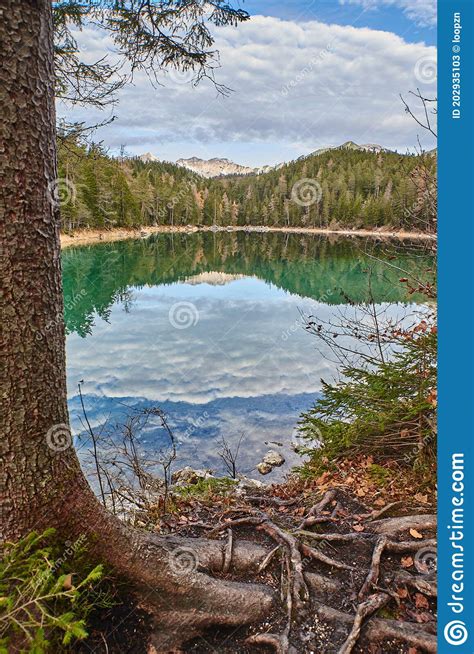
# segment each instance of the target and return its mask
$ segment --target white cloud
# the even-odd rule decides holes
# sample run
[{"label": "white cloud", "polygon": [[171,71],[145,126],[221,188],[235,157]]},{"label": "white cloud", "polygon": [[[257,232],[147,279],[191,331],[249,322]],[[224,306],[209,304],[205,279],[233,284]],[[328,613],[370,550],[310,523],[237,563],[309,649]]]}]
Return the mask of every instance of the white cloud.
[{"label": "white cloud", "polygon": [[437,7],[436,0],[340,0],[340,4],[346,4],[359,5],[368,10],[372,10],[384,6],[391,6],[396,7],[402,10],[406,17],[413,21],[417,24],[424,27],[431,27],[436,25],[437,19]]},{"label": "white cloud", "polygon": [[[393,33],[349,26],[329,25],[315,21],[300,23],[269,17],[257,16],[238,28],[224,27],[216,30],[216,46],[220,53],[222,66],[217,72],[217,80],[234,90],[230,97],[220,97],[209,82],[204,81],[197,88],[162,74],[164,86],[153,88],[145,74],[137,75],[133,84],[121,90],[117,111],[118,120],[98,133],[112,149],[126,143],[128,151],[138,153],[149,150],[164,158],[173,159],[182,156],[233,156],[243,163],[254,164],[273,163],[309,152],[324,145],[337,144],[350,139],[359,142],[377,142],[388,147],[402,149],[415,144],[419,127],[404,113],[399,95],[421,85],[415,74],[416,63],[422,58],[436,58],[436,48],[422,43],[408,43]],[[98,58],[111,46],[107,39],[92,28],[84,31],[80,38],[89,58]],[[74,111],[75,118],[90,122],[102,118],[89,109]],[[428,84],[423,89],[428,94],[434,87]]]}]

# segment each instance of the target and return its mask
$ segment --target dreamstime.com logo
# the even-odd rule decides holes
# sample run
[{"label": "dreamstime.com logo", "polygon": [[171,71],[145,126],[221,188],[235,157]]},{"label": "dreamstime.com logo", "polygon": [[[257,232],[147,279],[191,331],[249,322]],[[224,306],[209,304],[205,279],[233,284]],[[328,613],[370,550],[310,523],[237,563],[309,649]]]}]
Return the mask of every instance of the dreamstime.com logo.
[{"label": "dreamstime.com logo", "polygon": [[435,57],[430,55],[426,55],[419,58],[416,63],[414,69],[414,73],[416,78],[420,83],[425,84],[431,84],[436,82],[437,74],[437,61]]},{"label": "dreamstime.com logo", "polygon": [[73,440],[71,431],[68,425],[63,423],[52,425],[46,435],[46,441],[49,448],[55,452],[61,452],[71,447]]},{"label": "dreamstime.com logo", "polygon": [[420,574],[431,574],[437,572],[437,553],[435,549],[429,548],[421,548],[415,555],[414,563],[416,568]]},{"label": "dreamstime.com logo", "polygon": [[185,84],[189,84],[196,81],[197,76],[196,71],[191,68],[185,70],[178,68],[171,68],[167,73],[167,77],[172,83],[181,85]]},{"label": "dreamstime.com logo", "polygon": [[448,644],[456,646],[463,645],[467,641],[468,637],[468,632],[466,626],[464,622],[459,620],[453,620],[446,625],[444,629],[444,637]]},{"label": "dreamstime.com logo", "polygon": [[322,198],[322,188],[320,184],[317,180],[309,178],[303,178],[295,183],[291,192],[291,199],[300,206],[307,207],[320,202]]},{"label": "dreamstime.com logo", "polygon": [[169,311],[169,321],[172,326],[177,329],[187,329],[196,326],[199,320],[199,312],[196,306],[190,302],[182,301],[184,302],[178,302],[172,305]]},{"label": "dreamstime.com logo", "polygon": [[316,449],[320,447],[323,441],[323,435],[321,431],[317,426],[313,426],[311,430],[311,440],[305,439],[303,434],[298,427],[294,428],[290,440],[292,449],[296,452],[300,452],[303,450],[307,450]]},{"label": "dreamstime.com logo", "polygon": [[195,552],[190,548],[185,547],[181,548],[178,548],[170,552],[170,556],[169,561],[171,569],[177,574],[182,575],[187,575],[195,572],[198,566],[198,558]]},{"label": "dreamstime.com logo", "polygon": [[68,178],[57,178],[48,183],[47,193],[49,201],[55,208],[71,203],[75,202],[77,193],[75,185]]}]

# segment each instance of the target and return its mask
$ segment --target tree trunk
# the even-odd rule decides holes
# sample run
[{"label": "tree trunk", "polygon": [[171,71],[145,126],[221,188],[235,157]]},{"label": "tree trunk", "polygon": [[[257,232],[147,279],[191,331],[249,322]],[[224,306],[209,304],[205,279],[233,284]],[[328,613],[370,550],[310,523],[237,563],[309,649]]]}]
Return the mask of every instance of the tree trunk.
[{"label": "tree trunk", "polygon": [[[74,193],[74,189],[56,178],[55,126],[52,13],[50,0],[1,0],[0,11],[2,144],[1,149],[1,208],[4,215],[2,239],[4,243],[2,282],[6,302],[3,321],[6,332],[2,352],[7,380],[2,395],[5,431],[0,442],[0,453],[3,464],[0,479],[0,514],[2,539],[15,539],[31,531],[53,526],[70,541],[85,533],[88,537],[91,554],[109,563],[132,582],[161,627],[155,643],[160,651],[167,651],[175,641],[175,631],[179,630],[181,639],[212,623],[239,624],[257,620],[269,610],[274,597],[265,587],[220,581],[204,573],[222,570],[224,562],[223,545],[217,540],[163,538],[130,529],[105,511],[90,489],[83,475],[72,444],[67,407],[65,365],[65,340],[61,278],[58,198],[63,192]],[[249,542],[234,546],[233,563],[235,570],[255,570],[265,551]]]}]

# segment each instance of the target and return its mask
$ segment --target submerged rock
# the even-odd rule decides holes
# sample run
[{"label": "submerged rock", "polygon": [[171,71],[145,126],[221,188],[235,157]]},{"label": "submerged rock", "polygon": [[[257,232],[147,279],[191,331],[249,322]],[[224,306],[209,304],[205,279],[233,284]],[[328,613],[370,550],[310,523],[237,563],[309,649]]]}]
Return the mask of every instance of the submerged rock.
[{"label": "submerged rock", "polygon": [[263,459],[263,463],[270,465],[272,467],[277,467],[282,466],[285,462],[285,458],[278,452],[274,450],[270,450],[264,455]]}]

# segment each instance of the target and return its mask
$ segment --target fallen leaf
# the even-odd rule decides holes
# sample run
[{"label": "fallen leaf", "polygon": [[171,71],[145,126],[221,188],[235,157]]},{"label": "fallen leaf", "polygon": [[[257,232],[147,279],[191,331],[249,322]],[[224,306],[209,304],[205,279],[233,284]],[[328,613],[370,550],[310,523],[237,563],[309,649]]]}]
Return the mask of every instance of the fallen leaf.
[{"label": "fallen leaf", "polygon": [[331,474],[327,471],[324,471],[321,476],[316,480],[318,484],[322,484],[327,480],[330,475]]},{"label": "fallen leaf", "polygon": [[428,609],[429,609],[429,602],[427,598],[423,595],[420,593],[416,593],[415,596],[415,604],[417,608]]},{"label": "fallen leaf", "polygon": [[364,526],[359,524],[355,524],[354,526],[353,524],[353,530],[357,532],[363,532],[365,528],[364,527]]},{"label": "fallen leaf", "polygon": [[419,560],[415,562],[415,566],[418,572],[422,574],[428,574],[430,571],[429,566],[424,562],[420,560]]},{"label": "fallen leaf", "polygon": [[412,528],[409,533],[414,538],[418,539],[422,539],[423,537],[423,535],[419,532],[416,529]]},{"label": "fallen leaf", "polygon": [[405,588],[397,588],[397,595],[402,599],[404,599],[408,597],[408,590]]},{"label": "fallen leaf", "polygon": [[428,502],[428,495],[424,495],[421,493],[417,493],[414,495],[414,499],[419,502],[423,504],[427,504]]},{"label": "fallen leaf", "polygon": [[67,574],[63,582],[63,587],[65,590],[69,590],[73,588],[72,579],[72,574]]},{"label": "fallen leaf", "polygon": [[386,502],[382,498],[378,498],[374,503],[376,506],[380,506],[381,507],[385,506]]},{"label": "fallen leaf", "polygon": [[414,647],[410,647],[408,651],[408,654],[419,654],[419,650],[418,649]]},{"label": "fallen leaf", "polygon": [[406,557],[402,557],[401,561],[401,565],[403,568],[407,568],[412,567],[414,562],[412,557],[408,556]]}]

